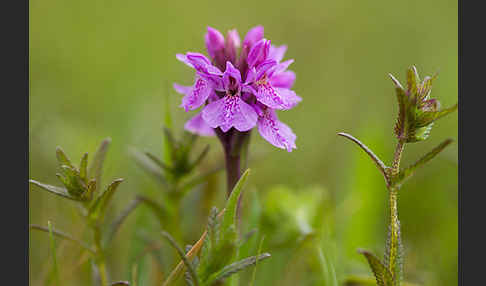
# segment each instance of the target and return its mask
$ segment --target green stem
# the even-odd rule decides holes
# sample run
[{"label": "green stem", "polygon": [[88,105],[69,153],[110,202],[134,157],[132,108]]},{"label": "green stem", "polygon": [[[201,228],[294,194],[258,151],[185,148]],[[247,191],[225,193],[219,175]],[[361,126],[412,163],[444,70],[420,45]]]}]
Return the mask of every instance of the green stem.
[{"label": "green stem", "polygon": [[[388,186],[389,194],[390,218],[390,229],[389,244],[390,246],[388,255],[389,261],[388,268],[391,273],[395,276],[399,252],[400,226],[398,216],[398,187],[394,187]],[[399,140],[395,151],[390,175],[392,180],[399,174],[400,168],[400,163],[405,143],[403,140]],[[399,279],[398,277],[394,277],[395,279]]]},{"label": "green stem", "polygon": [[389,198],[390,208],[390,240],[389,242],[392,247],[390,247],[389,259],[389,263],[388,267],[391,273],[395,273],[396,266],[397,264],[398,252],[399,228],[398,212],[397,203],[397,199],[398,189],[391,189],[389,193],[390,194]]},{"label": "green stem", "polygon": [[93,229],[94,235],[94,239],[96,255],[96,265],[97,265],[101,281],[101,285],[104,286],[108,286],[108,280],[105,261],[104,252],[101,243],[102,239],[101,238],[101,231],[99,226],[94,226]]},{"label": "green stem", "polygon": [[403,150],[404,150],[405,142],[401,140],[399,140],[398,144],[397,144],[392,165],[391,174],[392,176],[396,176],[399,173],[400,169],[400,163]]}]

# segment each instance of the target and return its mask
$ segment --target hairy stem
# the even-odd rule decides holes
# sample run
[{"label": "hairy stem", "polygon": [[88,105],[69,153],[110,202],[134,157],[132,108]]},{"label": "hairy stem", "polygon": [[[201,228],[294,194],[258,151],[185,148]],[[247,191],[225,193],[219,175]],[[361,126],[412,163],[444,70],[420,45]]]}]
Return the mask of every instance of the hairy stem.
[{"label": "hairy stem", "polygon": [[[389,263],[387,266],[390,272],[395,276],[396,270],[399,254],[400,248],[399,244],[400,236],[400,226],[398,216],[398,192],[399,188],[390,186],[388,187],[389,193],[390,217],[390,224],[389,231],[390,229],[389,244],[390,246],[388,255]],[[403,140],[399,140],[395,151],[390,175],[393,180],[399,173],[400,169],[400,163],[405,143]],[[399,279],[399,277],[394,277],[394,279]],[[398,283],[400,281],[395,281]]]},{"label": "hairy stem", "polygon": [[402,153],[404,149],[405,143],[403,140],[399,140],[399,141],[396,147],[393,160],[391,172],[391,176],[395,176],[399,173],[400,169],[400,163],[402,155]]},{"label": "hairy stem", "polygon": [[399,229],[398,210],[397,206],[398,196],[398,189],[391,189],[389,193],[390,215],[390,233],[389,242],[391,246],[389,251],[389,263],[388,267],[391,273],[395,274],[395,270],[397,263],[398,254],[399,234],[400,230]]}]

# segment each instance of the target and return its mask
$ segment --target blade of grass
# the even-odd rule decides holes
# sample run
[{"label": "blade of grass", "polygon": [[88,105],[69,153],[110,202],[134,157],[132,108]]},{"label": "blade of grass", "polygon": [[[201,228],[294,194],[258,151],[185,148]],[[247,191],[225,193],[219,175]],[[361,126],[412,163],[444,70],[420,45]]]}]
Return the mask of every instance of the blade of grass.
[{"label": "blade of grass", "polygon": [[53,229],[50,221],[47,222],[48,226],[49,236],[51,253],[53,262],[53,272],[56,281],[56,285],[59,286],[61,286],[60,280],[59,273],[58,265],[56,255],[56,250],[54,238]]},{"label": "blade of grass", "polygon": [[[253,286],[256,278],[256,274],[258,263],[258,259],[255,263],[255,266],[253,270],[252,277],[251,281],[249,285]],[[255,256],[259,257],[262,249],[263,243],[265,237],[263,236],[261,240],[260,239],[259,247],[257,251],[257,255]]]},{"label": "blade of grass", "polygon": [[[80,240],[77,239],[66,233],[53,229],[52,230],[52,234],[60,238],[68,240],[75,243],[92,254],[94,255],[95,251],[86,244]],[[29,226],[31,229],[40,231],[48,233],[50,233],[49,229],[38,225],[33,224]]]}]

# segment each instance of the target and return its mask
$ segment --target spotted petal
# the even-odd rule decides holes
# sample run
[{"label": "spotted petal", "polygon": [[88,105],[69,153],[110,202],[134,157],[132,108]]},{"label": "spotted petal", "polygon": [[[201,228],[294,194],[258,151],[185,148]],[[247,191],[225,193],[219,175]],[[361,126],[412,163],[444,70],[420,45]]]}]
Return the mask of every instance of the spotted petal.
[{"label": "spotted petal", "polygon": [[290,109],[303,99],[301,97],[297,96],[294,91],[286,88],[273,87],[270,83],[266,82],[267,83],[258,84],[256,90],[257,88],[257,92],[255,95],[258,101],[271,108],[276,109]]},{"label": "spotted petal", "polygon": [[260,134],[263,138],[273,145],[281,149],[285,149],[289,152],[296,148],[295,139],[296,141],[296,135],[292,131],[290,127],[283,123],[279,121],[276,115],[274,110],[268,109],[263,112],[263,115],[258,118],[257,127]]},{"label": "spotted petal", "polygon": [[239,131],[247,131],[254,127],[258,117],[254,109],[250,105],[246,103],[238,96],[225,96],[225,97],[209,104],[202,110],[202,117],[210,127],[215,128],[220,127],[223,132],[227,132],[232,126]]},{"label": "spotted petal", "polygon": [[[205,80],[201,78],[197,78],[191,90],[183,97],[181,107],[184,107],[185,111],[193,110],[198,108],[204,104],[213,91],[213,89],[209,83]],[[174,88],[176,88],[176,91],[188,91],[187,87],[183,87],[174,85]]]}]

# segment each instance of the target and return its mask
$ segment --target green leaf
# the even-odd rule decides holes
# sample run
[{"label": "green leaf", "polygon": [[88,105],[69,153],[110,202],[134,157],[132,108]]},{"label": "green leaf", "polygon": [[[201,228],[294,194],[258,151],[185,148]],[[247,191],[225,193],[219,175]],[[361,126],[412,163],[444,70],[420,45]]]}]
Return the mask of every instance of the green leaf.
[{"label": "green leaf", "polygon": [[352,141],[358,145],[364,152],[368,154],[379,170],[383,175],[386,181],[388,181],[388,175],[386,170],[387,168],[384,163],[380,160],[378,156],[373,153],[367,146],[354,137],[346,133],[338,133],[338,135],[342,136]]},{"label": "green leaf", "polygon": [[157,165],[162,169],[168,172],[172,172],[172,168],[171,168],[165,164],[159,159],[154,155],[149,152],[144,152],[145,155],[150,159]]},{"label": "green leaf", "polygon": [[106,155],[109,145],[111,142],[111,138],[108,137],[102,141],[95,154],[93,158],[93,160],[89,166],[88,171],[88,178],[97,180],[96,181],[96,190],[100,190],[101,188],[101,181],[103,164],[106,157]]},{"label": "green leaf", "polygon": [[155,178],[160,183],[167,189],[168,185],[167,181],[160,168],[151,160],[143,153],[134,148],[130,148],[130,153],[137,164],[144,170]]},{"label": "green leaf", "polygon": [[194,169],[205,157],[208,154],[210,147],[211,146],[207,145],[194,162],[189,166],[188,170],[190,171]]},{"label": "green leaf", "polygon": [[389,271],[379,259],[370,252],[365,250],[358,250],[358,252],[364,255],[367,260],[372,271],[376,279],[378,286],[392,286],[393,284],[392,275]]},{"label": "green leaf", "polygon": [[192,264],[190,262],[186,256],[184,252],[177,244],[170,234],[164,231],[162,231],[162,236],[164,236],[168,241],[171,245],[177,252],[184,263],[190,274],[192,278],[192,282],[193,282],[195,286],[199,286],[199,281],[195,271]]},{"label": "green leaf", "polygon": [[413,164],[406,168],[400,171],[400,172],[397,176],[393,181],[393,185],[400,185],[406,180],[412,176],[415,173],[416,169],[422,166],[431,160],[441,152],[454,141],[451,139],[447,139],[441,143],[429,152],[427,153]]},{"label": "green leaf", "polygon": [[221,230],[224,232],[230,228],[236,226],[236,211],[238,199],[243,189],[243,187],[250,173],[250,169],[247,169],[242,175],[236,184],[231,193],[226,203],[225,210],[223,217],[221,226]]},{"label": "green leaf", "polygon": [[[178,148],[177,143],[170,130],[172,130],[167,126],[163,126],[164,140],[164,157],[164,161],[170,163],[168,164],[173,165],[175,158],[175,152],[176,152]],[[169,156],[165,157],[167,154]]]},{"label": "green leaf", "polygon": [[85,153],[82,157],[79,168],[79,175],[83,181],[87,183],[88,182],[87,167],[88,153]]},{"label": "green leaf", "polygon": [[397,87],[396,89],[396,93],[398,105],[398,114],[394,129],[397,139],[406,139],[408,135],[408,131],[409,127],[407,113],[409,108],[408,97],[405,93],[405,91],[401,88]]},{"label": "green leaf", "polygon": [[69,158],[65,153],[61,147],[59,146],[57,146],[56,149],[56,155],[59,165],[66,165],[71,167],[74,168],[74,167],[71,162]]},{"label": "green leaf", "polygon": [[84,201],[86,200],[81,197],[75,197],[70,194],[69,193],[67,189],[50,185],[41,183],[31,179],[30,178],[29,183],[38,187],[46,191],[54,194],[61,197],[76,201]]},{"label": "green leaf", "polygon": [[423,112],[418,116],[417,121],[417,127],[421,127],[426,126],[443,117],[453,112],[457,109],[458,105],[457,102],[456,104],[448,108],[443,109],[439,111],[427,111]]},{"label": "green leaf", "polygon": [[109,245],[116,233],[130,213],[132,213],[142,201],[137,197],[128,204],[125,208],[117,217],[112,223],[109,228],[108,234],[104,244]]},{"label": "green leaf", "polygon": [[221,281],[226,278],[248,267],[255,265],[257,262],[266,259],[272,256],[268,253],[264,253],[257,256],[252,256],[233,263],[224,267],[224,268],[219,271],[211,276],[204,285],[211,285],[217,281]]},{"label": "green leaf", "polygon": [[119,179],[115,179],[106,189],[96,200],[90,208],[89,211],[89,216],[93,223],[94,222],[99,222],[99,220],[101,220],[104,215],[107,206],[113,195],[118,188],[119,184],[124,180],[120,178]]},{"label": "green leaf", "polygon": [[87,187],[86,183],[80,178],[80,174],[78,170],[76,168],[65,165],[62,165],[60,168],[65,178],[63,180],[61,176],[57,176],[64,182],[65,186],[70,194],[76,197],[81,197],[84,193],[86,191]]},{"label": "green leaf", "polygon": [[407,71],[407,89],[410,95],[411,94],[416,94],[417,92],[417,87],[420,80],[417,70],[415,66],[411,66]]},{"label": "green leaf", "polygon": [[224,170],[224,166],[222,165],[211,170],[192,179],[187,182],[181,187],[180,186],[179,190],[182,194],[186,194],[187,192],[191,190],[195,187],[203,183],[207,182],[207,179],[211,176],[223,170]]},{"label": "green leaf", "polygon": [[60,286],[61,285],[60,281],[58,263],[57,265],[56,250],[54,238],[53,229],[50,221],[47,222],[48,226],[49,236],[50,244],[50,248],[53,261],[53,268],[54,276],[56,280],[56,285]]}]

